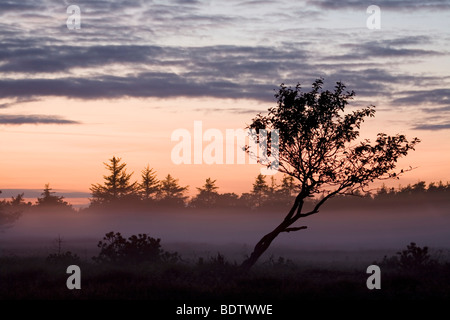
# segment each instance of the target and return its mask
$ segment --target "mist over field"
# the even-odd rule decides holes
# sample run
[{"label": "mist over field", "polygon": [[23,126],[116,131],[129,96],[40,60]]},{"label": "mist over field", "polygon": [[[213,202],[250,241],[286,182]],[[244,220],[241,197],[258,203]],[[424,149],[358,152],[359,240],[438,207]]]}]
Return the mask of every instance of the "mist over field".
[{"label": "mist over field", "polygon": [[[78,311],[83,318],[97,306],[103,319],[109,310],[116,318],[122,300],[127,318],[131,313],[196,318],[222,316],[222,306],[267,304],[276,319],[288,319],[310,307],[316,316],[328,310],[334,319],[340,307],[346,316],[358,306],[358,317],[374,313],[382,301],[392,304],[380,311],[395,319],[391,306],[399,306],[401,318],[425,304],[427,319],[435,309],[422,302],[441,300],[446,312],[450,301],[450,50],[449,33],[450,0],[416,1],[337,1],[81,1],[23,0],[0,2],[0,261],[0,305],[5,314],[41,308],[47,318],[52,312],[59,318]],[[72,304],[61,306],[61,301],[92,301],[87,312]],[[131,300],[142,301],[143,312],[138,312]],[[114,301],[113,306],[100,303],[100,299]],[[31,299],[39,303],[26,308]],[[54,308],[43,301],[56,301]]]},{"label": "mist over field", "polygon": [[[96,246],[106,233],[111,231],[118,232],[127,237],[139,233],[145,233],[155,238],[161,238],[162,247],[167,250],[177,251],[186,258],[213,255],[219,252],[232,259],[239,261],[249,254],[258,240],[265,234],[270,231],[283,219],[285,212],[275,212],[241,211],[220,209],[202,210],[169,210],[158,212],[140,213],[131,211],[126,213],[86,212],[62,213],[56,211],[47,213],[25,212],[13,226],[0,234],[2,255],[14,254],[21,255],[43,255],[56,251],[56,238],[61,237],[63,249],[78,253],[83,258],[89,259],[100,251]],[[433,249],[443,249],[450,248],[450,216],[446,205],[428,205],[394,208],[387,206],[373,208],[333,209],[332,205],[325,208],[318,214],[299,221],[298,226],[306,225],[308,229],[290,233],[283,233],[274,241],[273,245],[264,256],[263,260],[271,256],[281,256],[294,260],[314,259],[314,251],[317,259],[326,259],[329,252],[328,260],[340,259],[338,252],[342,252],[344,257],[349,254],[363,255],[372,252],[371,258],[381,258],[382,252],[388,253],[395,252],[412,242],[428,246]]]}]

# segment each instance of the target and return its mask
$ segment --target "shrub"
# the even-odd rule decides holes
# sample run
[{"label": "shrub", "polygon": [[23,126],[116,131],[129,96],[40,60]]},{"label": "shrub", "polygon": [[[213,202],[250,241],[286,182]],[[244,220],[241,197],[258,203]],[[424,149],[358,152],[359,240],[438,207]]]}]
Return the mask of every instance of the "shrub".
[{"label": "shrub", "polygon": [[94,261],[102,263],[125,263],[136,264],[144,262],[169,262],[173,263],[178,262],[179,258],[178,254],[166,252],[161,249],[160,239],[156,239],[144,234],[133,235],[126,239],[119,233],[110,232],[105,235],[103,241],[99,241],[98,246],[101,250],[97,257],[93,257]]},{"label": "shrub", "polygon": [[383,265],[390,267],[395,267],[401,270],[422,270],[427,267],[434,266],[437,262],[436,260],[432,259],[427,246],[421,247],[417,246],[415,242],[411,242],[407,247],[407,249],[397,252],[397,256],[393,256],[389,258],[385,256],[382,262]]},{"label": "shrub", "polygon": [[418,247],[415,242],[411,242],[407,247],[407,249],[397,253],[399,256],[399,266],[404,269],[411,268],[415,269],[423,267],[428,266],[434,262],[431,258],[430,254],[428,252],[428,247],[422,247],[424,248]]},{"label": "shrub", "polygon": [[80,259],[78,255],[74,254],[70,251],[67,251],[63,253],[49,254],[46,259],[46,262],[53,264],[60,264],[67,265],[76,264],[80,262]]}]

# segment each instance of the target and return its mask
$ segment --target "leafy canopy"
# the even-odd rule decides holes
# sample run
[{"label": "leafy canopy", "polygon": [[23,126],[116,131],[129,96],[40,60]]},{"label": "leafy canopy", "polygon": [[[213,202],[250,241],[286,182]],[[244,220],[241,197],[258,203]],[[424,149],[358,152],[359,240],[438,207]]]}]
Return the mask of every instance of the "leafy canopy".
[{"label": "leafy canopy", "polygon": [[[258,114],[252,121],[249,127],[257,132],[261,129],[269,130],[278,129],[279,133],[279,146],[277,154],[272,156],[278,157],[280,171],[299,180],[302,198],[325,192],[331,196],[338,193],[351,193],[357,189],[363,188],[376,179],[393,178],[404,171],[393,172],[399,157],[404,156],[420,141],[416,138],[409,142],[404,135],[389,136],[383,133],[379,133],[374,144],[370,140],[356,141],[359,136],[359,130],[366,117],[373,117],[375,113],[375,106],[370,106],[347,113],[343,111],[354,96],[354,91],[348,92],[344,84],[337,82],[334,91],[322,90],[323,80],[319,79],[313,83],[312,90],[308,92],[303,92],[299,83],[295,88],[286,87],[283,83],[275,95],[277,99],[277,107],[270,108],[267,115]],[[266,148],[270,149],[270,139]]]}]

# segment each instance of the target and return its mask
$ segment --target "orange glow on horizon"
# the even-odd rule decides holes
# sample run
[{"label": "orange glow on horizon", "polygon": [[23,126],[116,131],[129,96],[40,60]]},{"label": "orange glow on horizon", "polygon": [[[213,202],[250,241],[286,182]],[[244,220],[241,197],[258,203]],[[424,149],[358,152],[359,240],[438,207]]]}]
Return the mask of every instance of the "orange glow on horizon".
[{"label": "orange glow on horizon", "polygon": [[[180,185],[189,185],[189,195],[194,195],[197,187],[202,186],[206,178],[216,179],[221,193],[234,192],[240,194],[251,190],[253,182],[261,167],[257,165],[219,165],[215,164],[209,165],[174,165],[171,160],[171,150],[177,144],[170,139],[172,131],[183,127],[192,132],[194,120],[203,121],[203,132],[209,128],[216,128],[225,134],[226,129],[243,129],[257,113],[241,113],[234,111],[248,109],[263,112],[273,105],[244,100],[198,99],[132,99],[88,101],[72,100],[60,98],[48,98],[48,99],[22,105],[21,112],[31,112],[37,108],[44,114],[60,114],[64,112],[63,116],[82,123],[75,125],[38,125],[0,126],[2,137],[0,167],[1,189],[42,189],[45,183],[50,183],[52,188],[88,192],[91,183],[101,183],[103,175],[107,173],[102,163],[114,156],[121,157],[127,164],[128,172],[134,171],[133,178],[138,180],[142,169],[148,164],[157,171],[158,178],[162,179],[169,173],[179,180]],[[394,186],[404,185],[422,180],[429,182],[441,180],[445,182],[449,180],[450,144],[446,143],[450,136],[449,131],[414,131],[395,121],[396,117],[405,117],[404,112],[383,110],[377,112],[376,117],[364,123],[361,129],[362,137],[374,139],[378,130],[388,134],[405,133],[409,139],[417,135],[422,141],[415,150],[399,162],[398,168],[416,167],[397,181],[387,181],[386,184]],[[64,104],[64,111],[59,107]]]}]

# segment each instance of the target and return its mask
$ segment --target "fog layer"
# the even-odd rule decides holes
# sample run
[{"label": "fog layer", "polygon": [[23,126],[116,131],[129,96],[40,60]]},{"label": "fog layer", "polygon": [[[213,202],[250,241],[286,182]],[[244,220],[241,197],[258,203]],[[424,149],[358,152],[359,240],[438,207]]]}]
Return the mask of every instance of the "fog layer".
[{"label": "fog layer", "polygon": [[[217,211],[213,210],[203,211],[163,212],[142,214],[132,213],[60,213],[56,212],[46,213],[26,213],[11,227],[0,234],[2,254],[26,254],[47,253],[55,250],[55,239],[61,237],[64,249],[94,254],[98,251],[96,244],[109,231],[121,232],[124,236],[141,233],[145,233],[155,238],[161,238],[163,249],[172,249],[191,254],[197,255],[206,250],[210,252],[232,248],[234,254],[242,257],[250,253],[252,248],[261,237],[272,230],[284,217],[283,213]],[[281,253],[287,250],[295,251],[354,250],[400,250],[411,242],[434,248],[450,248],[450,214],[445,206],[430,206],[413,209],[383,209],[367,208],[348,211],[326,208],[317,214],[298,221],[297,226],[306,225],[308,229],[295,232],[281,234],[272,244],[271,253]]]}]

